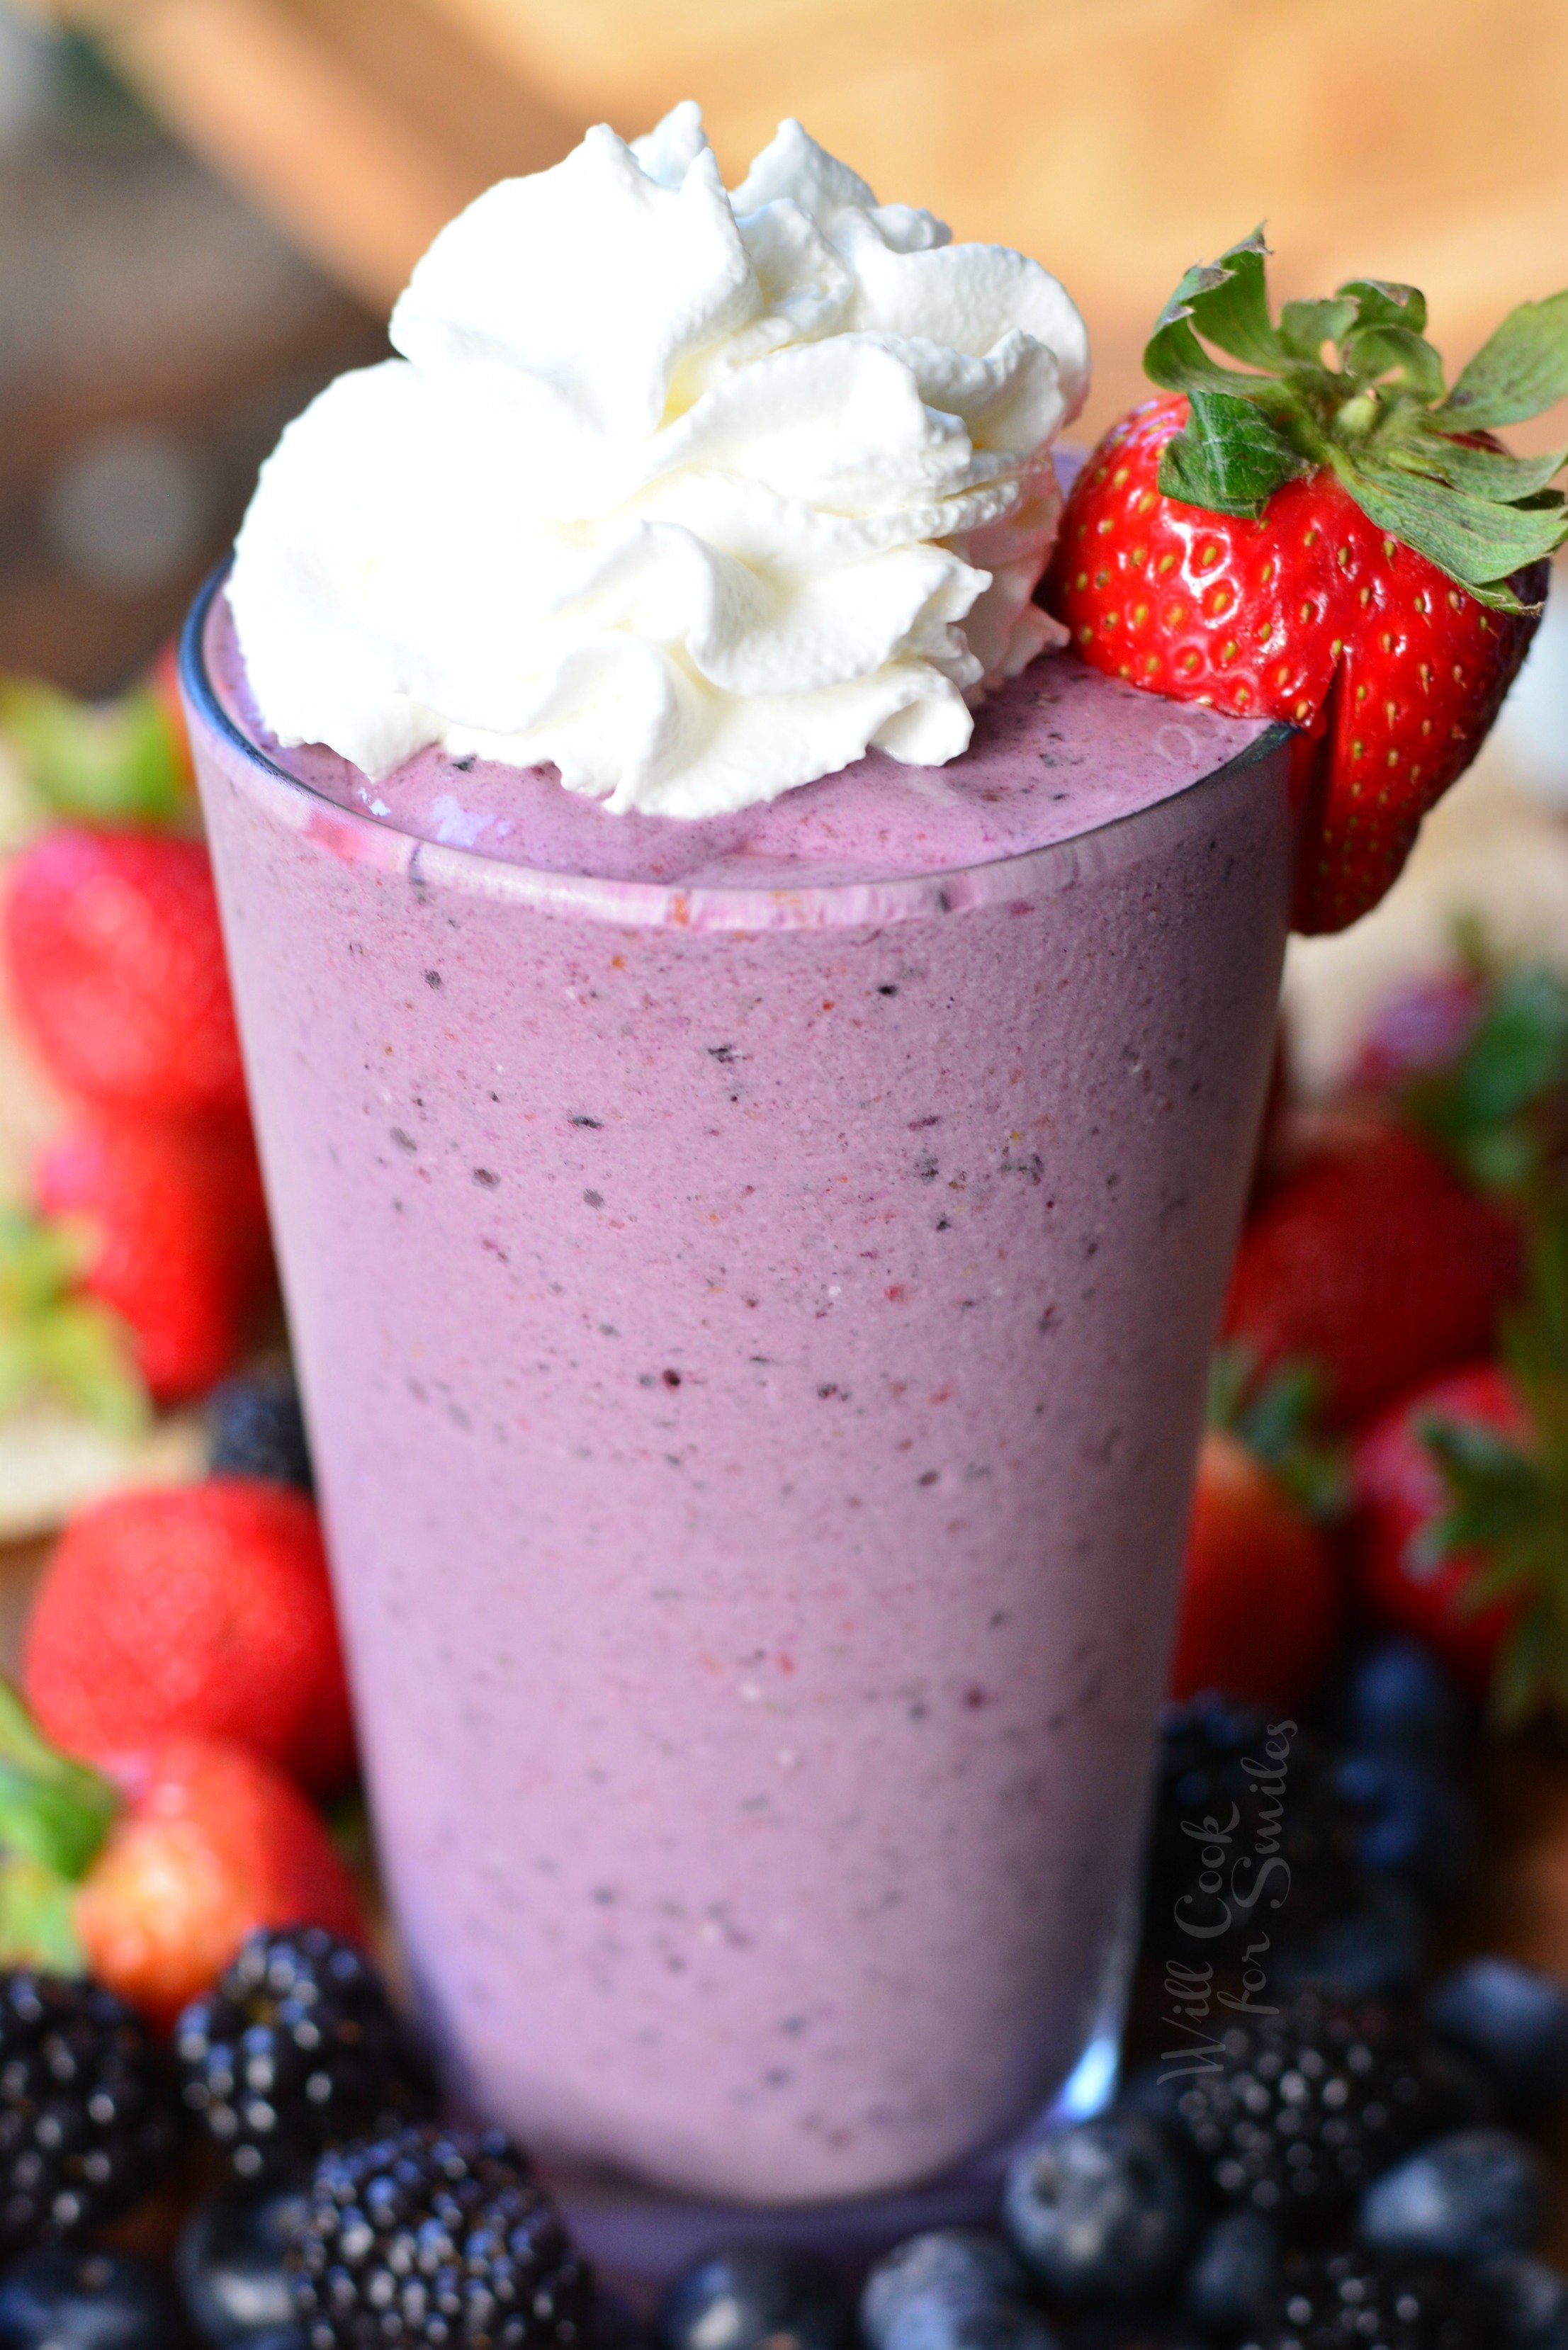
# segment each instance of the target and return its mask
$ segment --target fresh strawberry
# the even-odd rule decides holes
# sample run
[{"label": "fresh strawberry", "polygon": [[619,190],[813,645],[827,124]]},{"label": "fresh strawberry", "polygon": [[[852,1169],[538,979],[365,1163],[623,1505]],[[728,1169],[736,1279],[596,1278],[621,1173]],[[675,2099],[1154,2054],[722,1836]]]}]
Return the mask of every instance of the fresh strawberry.
[{"label": "fresh strawberry", "polygon": [[196,1486],[120,1492],[79,1513],[56,1546],[35,1601],[26,1635],[24,1685],[37,1722],[51,1741],[102,1767],[175,1737],[215,1738],[251,1749],[320,1794],[338,1790],[353,1771],[353,1728],[319,1523],[314,1505],[301,1492],[258,1478],[218,1477]]},{"label": "fresh strawberry", "polygon": [[1528,1428],[1521,1403],[1501,1367],[1489,1360],[1421,1387],[1374,1421],[1357,1440],[1354,1454],[1355,1555],[1359,1586],[1370,1612],[1380,1621],[1418,1634],[1441,1654],[1464,1686],[1478,1698],[1486,1691],[1499,1648],[1513,1626],[1517,1610],[1499,1604],[1477,1610],[1469,1604],[1484,1563],[1477,1550],[1447,1550],[1437,1537],[1451,1502],[1447,1481],[1426,1437],[1436,1422],[1488,1431],[1517,1441]]},{"label": "fresh strawberry", "polygon": [[199,1118],[244,1110],[244,1081],[209,858],[202,843],[166,834],[59,827],[42,835],[12,867],[5,906],[4,945],[13,1001],[57,1081],[98,1107],[144,1117]]},{"label": "fresh strawberry", "polygon": [[172,1742],[152,1757],[76,1893],[72,1919],[88,1968],[95,1978],[165,2027],[229,1964],[248,1935],[264,1926],[318,1925],[348,1940],[363,1940],[364,1920],[354,1885],[318,1814],[290,1780],[253,1752],[212,1740]]},{"label": "fresh strawberry", "polygon": [[[1347,283],[1332,301],[1287,303],[1277,324],[1269,312],[1261,232],[1182,280],[1145,352],[1145,370],[1163,392],[1114,426],[1085,467],[1067,502],[1046,596],[1085,660],[1141,689],[1300,728],[1299,779],[1307,804],[1296,890],[1297,928],[1340,929],[1374,905],[1399,872],[1424,813],[1470,762],[1527,650],[1546,585],[1545,556],[1568,536],[1562,497],[1547,488],[1564,454],[1515,460],[1482,436],[1535,413],[1568,390],[1568,293],[1514,311],[1448,390],[1416,289],[1367,280]],[[1222,366],[1199,336],[1251,370]]]},{"label": "fresh strawberry", "polygon": [[1313,1440],[1318,1383],[1313,1372],[1289,1366],[1260,1382],[1244,1350],[1221,1349],[1210,1380],[1210,1423],[1199,1451],[1168,1694],[1181,1702],[1209,1690],[1270,1709],[1292,1711],[1310,1700],[1334,1653],[1343,1617],[1341,1578],[1324,1528],[1342,1513],[1343,1475],[1338,1455]]},{"label": "fresh strawberry", "polygon": [[31,1960],[67,1972],[87,1970],[157,2022],[165,2024],[230,1961],[247,1935],[260,1927],[316,1923],[348,1939],[363,1939],[363,1919],[354,1883],[315,1809],[291,1780],[254,1752],[216,1740],[178,1739],[118,1765],[117,1783],[45,1740],[14,1690],[0,1684],[0,1965]]},{"label": "fresh strawberry", "polygon": [[1328,1122],[1291,1174],[1274,1188],[1241,1236],[1224,1317],[1226,1336],[1246,1342],[1262,1368],[1291,1358],[1311,1360],[1323,1375],[1325,1418],[1335,1427],[1354,1426],[1401,1393],[1442,1370],[1490,1350],[1500,1313],[1519,1291],[1521,1243],[1516,1215],[1469,1188],[1428,1144],[1395,1119],[1369,1112]]},{"label": "fresh strawberry", "polygon": [[1356,1464],[1362,1577],[1370,1603],[1392,1620],[1421,1628],[1476,1689],[1488,1680],[1492,1711],[1508,1723],[1544,1710],[1568,1715],[1568,1203],[1561,1191],[1542,1188],[1530,1201],[1529,1282],[1525,1303],[1505,1320],[1501,1357],[1410,1398],[1361,1440]]},{"label": "fresh strawberry", "polygon": [[83,1285],[130,1326],[141,1375],[155,1400],[170,1403],[203,1392],[233,1367],[271,1279],[265,1200],[248,1126],[239,1118],[185,1125],[100,1116],[86,1118],[46,1143],[35,1168],[36,1196],[46,1215],[79,1224],[84,1236]]}]

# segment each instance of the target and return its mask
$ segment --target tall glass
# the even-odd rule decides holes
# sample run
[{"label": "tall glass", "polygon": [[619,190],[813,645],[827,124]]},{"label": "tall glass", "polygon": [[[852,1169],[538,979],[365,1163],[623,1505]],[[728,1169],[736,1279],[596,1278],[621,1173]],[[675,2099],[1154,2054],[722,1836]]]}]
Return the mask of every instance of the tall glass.
[{"label": "tall glass", "polygon": [[264,1161],[341,1603],[379,1844],[411,1975],[457,2090],[556,2162],[690,2195],[779,2208],[904,2189],[1002,2140],[1070,2075],[1094,2027],[1137,1850],[1204,1380],[1265,1084],[1289,895],[1293,820],[1280,729],[1190,787],[1079,838],[963,872],[786,889],[687,889],[542,872],[417,839],[319,796],[250,740],[209,679],[201,607],[186,638],[184,677]]}]

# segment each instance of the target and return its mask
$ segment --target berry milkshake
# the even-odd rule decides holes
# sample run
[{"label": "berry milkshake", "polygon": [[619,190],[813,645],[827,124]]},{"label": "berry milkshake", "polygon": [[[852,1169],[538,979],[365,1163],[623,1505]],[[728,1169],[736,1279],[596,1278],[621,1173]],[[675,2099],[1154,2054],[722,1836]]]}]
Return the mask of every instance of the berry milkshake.
[{"label": "berry milkshake", "polygon": [[[326,394],[267,469],[230,582],[192,617],[184,672],[263,1155],[320,1480],[382,1860],[414,1983],[455,2091],[559,2165],[753,2206],[823,2203],[927,2180],[1015,2130],[1070,2074],[1093,2027],[1137,1847],[1203,1384],[1262,1096],[1291,887],[1293,825],[1283,731],[1158,702],[1050,653],[1052,625],[1031,600],[1058,513],[1049,438],[1083,394],[1082,333],[1060,287],[1015,254],[957,245],[786,130],[728,196],[689,109],[634,149],[598,133],[557,172],[493,192],[436,243],[393,322],[403,359]],[[618,376],[593,318],[506,307],[496,286],[552,204],[547,271],[626,246]]]}]

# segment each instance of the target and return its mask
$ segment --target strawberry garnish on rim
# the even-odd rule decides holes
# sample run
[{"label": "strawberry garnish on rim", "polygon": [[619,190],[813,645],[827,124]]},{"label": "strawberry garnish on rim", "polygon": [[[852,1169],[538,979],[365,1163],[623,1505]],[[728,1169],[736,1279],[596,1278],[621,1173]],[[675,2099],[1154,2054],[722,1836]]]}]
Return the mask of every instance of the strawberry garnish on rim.
[{"label": "strawberry garnish on rim", "polygon": [[[1568,291],[1513,311],[1449,389],[1417,289],[1371,279],[1348,282],[1332,299],[1288,303],[1272,318],[1261,231],[1183,278],[1144,353],[1145,371],[1164,391],[1115,425],[1085,467],[1064,514],[1047,597],[1085,661],[1143,689],[1298,727],[1305,815],[1293,920],[1303,931],[1337,930],[1369,910],[1398,874],[1425,812],[1470,763],[1524,657],[1546,592],[1546,558],[1568,536],[1563,496],[1550,487],[1568,451],[1515,458],[1490,437],[1568,394]],[[1225,366],[1206,345],[1244,363]]]}]

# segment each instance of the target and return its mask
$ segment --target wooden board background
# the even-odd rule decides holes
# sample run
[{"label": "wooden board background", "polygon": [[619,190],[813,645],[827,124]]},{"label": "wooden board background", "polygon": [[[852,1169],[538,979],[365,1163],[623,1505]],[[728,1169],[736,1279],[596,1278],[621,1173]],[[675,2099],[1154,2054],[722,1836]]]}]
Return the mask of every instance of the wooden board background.
[{"label": "wooden board background", "polygon": [[491,178],[553,161],[597,119],[635,134],[681,96],[701,99],[724,168],[733,176],[788,111],[866,173],[885,198],[926,203],[961,234],[1016,243],[1057,270],[1086,308],[1099,360],[1091,421],[1102,422],[1136,394],[1141,336],[1181,270],[1267,218],[1285,293],[1322,292],[1346,275],[1374,272],[1425,286],[1438,338],[1457,361],[1508,303],[1568,283],[1568,0],[27,0],[37,11],[95,26],[173,125],[282,220],[347,285],[383,308],[435,228]]}]

